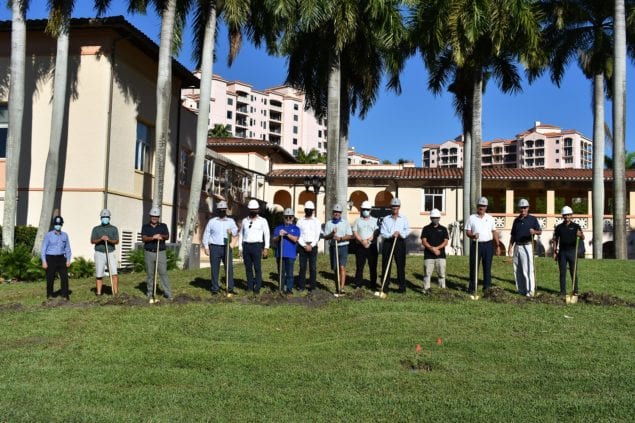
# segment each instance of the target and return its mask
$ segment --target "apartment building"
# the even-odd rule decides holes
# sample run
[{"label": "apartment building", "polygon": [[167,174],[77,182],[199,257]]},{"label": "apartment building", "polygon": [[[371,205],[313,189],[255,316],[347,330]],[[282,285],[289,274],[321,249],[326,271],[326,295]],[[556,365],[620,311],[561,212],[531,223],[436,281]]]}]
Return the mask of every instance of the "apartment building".
[{"label": "apartment building", "polygon": [[[239,138],[265,140],[280,146],[295,156],[300,148],[307,152],[314,148],[321,153],[326,153],[327,131],[325,119],[317,119],[313,111],[305,109],[305,93],[285,85],[268,88],[264,90],[255,90],[251,84],[238,81],[228,81],[215,74],[212,81],[212,95],[210,108],[209,125],[210,129],[217,125],[222,125],[234,136]],[[182,101],[184,106],[194,111],[198,110],[200,92],[199,88],[187,88],[182,91]],[[193,74],[200,79],[200,71]]]},{"label": "apartment building", "polygon": [[[565,169],[588,169],[592,167],[592,141],[576,130],[564,130],[558,126],[543,124],[537,120],[533,127],[517,135],[512,139],[497,139],[482,143],[482,167],[489,167]],[[463,167],[463,146],[462,137],[439,144],[427,144],[422,147],[422,167],[427,168],[452,167]]]},{"label": "apartment building", "polygon": [[380,159],[374,156],[361,153],[356,151],[354,147],[348,151],[348,163],[352,165],[369,165],[373,164],[376,165],[380,164]]}]

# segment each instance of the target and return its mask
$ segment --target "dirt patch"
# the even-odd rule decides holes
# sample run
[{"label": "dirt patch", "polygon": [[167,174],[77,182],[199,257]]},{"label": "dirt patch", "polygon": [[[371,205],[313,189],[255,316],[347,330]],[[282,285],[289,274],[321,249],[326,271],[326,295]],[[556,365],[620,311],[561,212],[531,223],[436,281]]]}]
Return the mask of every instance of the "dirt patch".
[{"label": "dirt patch", "polygon": [[434,369],[432,363],[426,361],[421,359],[414,360],[410,359],[405,359],[400,361],[400,364],[403,369],[413,372],[430,372]]},{"label": "dirt patch", "polygon": [[8,304],[0,304],[0,312],[20,311],[24,310],[23,309],[23,307],[21,304],[17,303],[10,303]]},{"label": "dirt patch", "polygon": [[424,297],[428,299],[445,302],[452,302],[465,300],[465,295],[463,292],[454,290],[446,289],[429,289],[423,293]]},{"label": "dirt patch", "polygon": [[578,302],[582,302],[588,304],[606,306],[620,306],[635,307],[635,303],[608,294],[600,293],[595,293],[591,291],[581,293],[578,297]]}]

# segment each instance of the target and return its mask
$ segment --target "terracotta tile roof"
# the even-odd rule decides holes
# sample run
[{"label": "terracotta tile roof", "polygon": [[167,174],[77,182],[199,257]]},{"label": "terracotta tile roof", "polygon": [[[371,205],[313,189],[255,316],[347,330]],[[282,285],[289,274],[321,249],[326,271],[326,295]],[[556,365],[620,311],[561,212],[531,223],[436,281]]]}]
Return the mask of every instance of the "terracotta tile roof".
[{"label": "terracotta tile roof", "polygon": [[[592,171],[588,169],[527,169],[505,168],[483,168],[483,180],[546,181],[592,181]],[[431,168],[373,169],[373,165],[362,169],[349,168],[349,178],[356,179],[387,179],[410,180],[445,180],[452,179],[461,180],[463,176],[463,168]],[[325,176],[325,169],[275,169],[267,175],[271,178],[303,178],[308,175]],[[635,170],[626,170],[626,181],[635,181]],[[606,181],[612,180],[612,171],[605,170],[604,177]]]},{"label": "terracotta tile roof", "polygon": [[353,150],[349,150],[348,152],[348,156],[357,156],[374,160],[379,161],[380,159],[374,156],[357,152]]},{"label": "terracotta tile roof", "polygon": [[256,152],[268,154],[279,154],[287,163],[297,163],[295,157],[279,145],[266,140],[238,138],[208,138],[208,148],[219,153],[228,152]]}]

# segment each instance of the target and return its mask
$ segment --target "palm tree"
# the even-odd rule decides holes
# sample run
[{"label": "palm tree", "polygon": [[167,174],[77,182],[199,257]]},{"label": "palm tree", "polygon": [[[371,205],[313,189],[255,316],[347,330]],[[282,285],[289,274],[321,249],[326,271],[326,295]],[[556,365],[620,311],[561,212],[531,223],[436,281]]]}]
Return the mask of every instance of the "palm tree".
[{"label": "palm tree", "polygon": [[66,116],[65,112],[67,99],[66,90],[68,74],[70,20],[75,0],[49,0],[49,18],[46,27],[46,31],[57,39],[53,92],[52,113],[49,148],[45,168],[43,187],[43,193],[39,224],[33,248],[33,254],[39,254],[44,236],[49,229],[53,211],[59,172],[59,157],[62,140],[62,130]]},{"label": "palm tree", "polygon": [[[207,132],[207,136],[211,138],[228,138],[232,137],[232,133],[223,125],[219,124],[215,124],[214,127]],[[201,78],[202,80],[202,75]]]},{"label": "palm tree", "polygon": [[[630,151],[632,152],[625,151],[625,159],[624,161],[625,169],[635,169],[635,151]],[[605,168],[609,169],[613,169],[614,167],[613,162],[614,164],[613,158],[609,156],[605,156],[604,162],[605,166]]]},{"label": "palm tree", "polygon": [[297,153],[296,160],[300,163],[307,164],[326,163],[326,156],[319,153],[317,149],[313,148],[307,153],[301,148],[299,148]]},{"label": "palm tree", "polygon": [[614,0],[614,17],[613,21],[614,39],[613,111],[614,144],[613,149],[614,160],[613,167],[613,181],[614,201],[615,205],[613,218],[614,228],[615,258],[624,260],[628,258],[627,251],[627,236],[625,222],[626,213],[625,162],[625,125],[626,89],[626,23],[625,0]]},{"label": "palm tree", "polygon": [[2,247],[6,249],[13,249],[16,217],[18,180],[19,172],[20,150],[22,142],[22,131],[25,96],[25,69],[26,47],[26,32],[25,15],[29,4],[29,0],[11,0],[12,18],[10,87],[8,111],[9,117],[6,152],[6,168],[3,223],[2,228]]}]

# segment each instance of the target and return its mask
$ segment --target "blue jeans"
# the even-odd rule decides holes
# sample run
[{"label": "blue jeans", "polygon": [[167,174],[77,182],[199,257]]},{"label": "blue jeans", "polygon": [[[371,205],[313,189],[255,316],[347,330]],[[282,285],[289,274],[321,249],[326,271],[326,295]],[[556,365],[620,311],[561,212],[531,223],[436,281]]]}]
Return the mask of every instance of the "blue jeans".
[{"label": "blue jeans", "polygon": [[477,274],[475,274],[475,244],[478,244],[478,255],[479,261],[483,270],[483,289],[486,290],[491,287],[491,269],[494,252],[494,241],[488,241],[486,242],[470,242],[470,279],[468,292],[474,293],[475,289]]},{"label": "blue jeans", "polygon": [[243,257],[245,265],[248,288],[248,290],[257,293],[259,293],[262,283],[261,261],[264,243],[260,242],[261,243],[243,243]]},{"label": "blue jeans", "polygon": [[306,252],[302,246],[298,247],[300,264],[298,284],[301,291],[305,289],[306,276],[307,260],[309,264],[310,286],[310,290],[314,290],[316,286],[316,280],[317,272],[316,268],[317,262],[317,256],[318,250],[317,246],[313,246],[312,252]]},{"label": "blue jeans", "polygon": [[234,290],[233,271],[231,248],[229,251],[229,260],[226,259],[227,252],[226,251],[226,246],[221,245],[209,244],[211,268],[212,292],[219,293],[219,285],[218,281],[221,261],[222,261],[229,276],[226,282],[228,285],[228,293]]},{"label": "blue jeans", "polygon": [[282,269],[282,274],[281,278],[284,287],[286,285],[285,293],[292,293],[293,288],[294,284],[294,274],[293,267],[294,269],[295,258],[282,258],[282,266],[280,266],[280,259],[278,256],[277,263],[278,269]]}]

